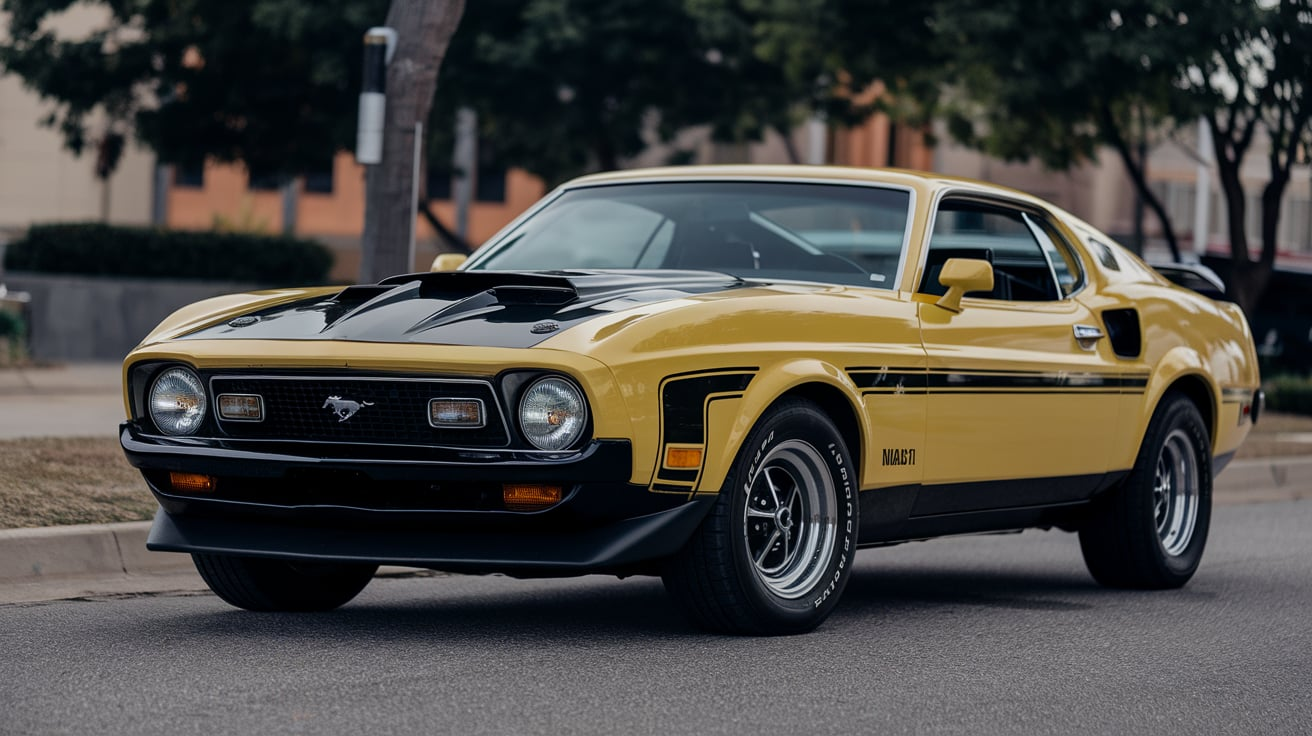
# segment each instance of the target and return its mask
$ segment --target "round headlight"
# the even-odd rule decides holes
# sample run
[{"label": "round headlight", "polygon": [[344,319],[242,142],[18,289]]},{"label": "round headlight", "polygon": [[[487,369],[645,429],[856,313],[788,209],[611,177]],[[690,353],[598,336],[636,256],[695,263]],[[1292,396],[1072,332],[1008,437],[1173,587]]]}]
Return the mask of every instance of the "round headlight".
[{"label": "round headlight", "polygon": [[587,422],[587,407],[581,392],[572,382],[560,377],[547,377],[534,382],[524,393],[520,403],[519,413],[520,425],[527,439],[537,448],[550,451],[564,450],[572,446],[584,432]]},{"label": "round headlight", "polygon": [[176,436],[194,434],[202,424],[207,410],[207,399],[200,379],[189,369],[177,367],[166,370],[155,379],[149,394],[149,413],[154,424],[164,434]]}]

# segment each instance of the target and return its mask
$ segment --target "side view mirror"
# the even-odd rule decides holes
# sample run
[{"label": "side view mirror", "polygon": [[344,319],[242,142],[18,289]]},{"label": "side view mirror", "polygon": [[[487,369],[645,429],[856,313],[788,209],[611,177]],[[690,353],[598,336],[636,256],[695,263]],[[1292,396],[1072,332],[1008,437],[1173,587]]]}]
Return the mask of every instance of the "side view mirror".
[{"label": "side view mirror", "polygon": [[967,292],[992,291],[994,283],[994,275],[992,266],[987,260],[963,258],[950,258],[944,264],[939,277],[940,284],[947,287],[947,291],[935,304],[954,313],[962,312],[961,299]]},{"label": "side view mirror", "polygon": [[430,268],[430,272],[445,272],[456,271],[467,259],[467,255],[458,253],[442,253],[435,258]]}]

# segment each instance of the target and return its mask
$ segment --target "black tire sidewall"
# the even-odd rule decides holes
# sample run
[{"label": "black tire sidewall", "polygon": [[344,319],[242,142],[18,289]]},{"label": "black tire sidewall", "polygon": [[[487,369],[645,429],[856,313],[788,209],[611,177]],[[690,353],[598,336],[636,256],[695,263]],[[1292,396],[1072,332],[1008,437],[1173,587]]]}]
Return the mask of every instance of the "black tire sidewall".
[{"label": "black tire sidewall", "polygon": [[[1173,578],[1190,578],[1199,566],[1208,536],[1212,503],[1212,483],[1210,438],[1203,420],[1194,404],[1184,397],[1174,396],[1164,403],[1161,413],[1154,422],[1134,472],[1134,503],[1147,521],[1145,528],[1152,537],[1151,542],[1161,574]],[[1183,429],[1190,439],[1198,472],[1198,511],[1192,536],[1188,545],[1182,553],[1174,556],[1167,554],[1157,534],[1154,515],[1153,488],[1157,462],[1167,437],[1177,429]]]},{"label": "black tire sidewall", "polygon": [[192,557],[198,572],[216,595],[232,605],[252,611],[325,611],[337,608],[351,600],[367,586],[377,569],[377,565],[359,563],[300,562],[266,558],[256,558],[217,554],[193,553]]},{"label": "black tire sidewall", "polygon": [[[858,470],[841,436],[830,420],[810,403],[799,402],[778,406],[750,433],[740,452],[725,488],[729,509],[730,551],[734,568],[747,604],[759,615],[778,622],[781,628],[802,631],[813,628],[828,615],[838,601],[849,578],[857,546],[859,510]],[[759,579],[744,543],[745,525],[744,515],[751,485],[763,461],[774,447],[791,439],[808,443],[818,451],[833,481],[835,493],[835,541],[832,554],[816,584],[802,596],[792,599],[780,597]]]}]

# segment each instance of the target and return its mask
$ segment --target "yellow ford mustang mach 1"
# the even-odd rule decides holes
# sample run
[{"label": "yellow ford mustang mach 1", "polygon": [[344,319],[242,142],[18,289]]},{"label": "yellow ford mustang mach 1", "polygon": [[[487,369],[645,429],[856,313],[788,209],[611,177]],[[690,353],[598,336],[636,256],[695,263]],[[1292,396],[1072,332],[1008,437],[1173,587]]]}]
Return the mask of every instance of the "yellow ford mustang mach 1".
[{"label": "yellow ford mustang mach 1", "polygon": [[1097,230],[1041,200],[991,185],[912,172],[800,167],[710,167],[625,172],[584,177],[562,187],[487,243],[457,271],[397,276],[372,285],[260,292],[212,299],[174,313],[126,358],[122,446],[161,504],[148,547],[190,553],[204,579],[226,602],[253,610],[324,610],[345,604],[365,586],[379,564],[523,576],[656,574],[695,623],[714,630],[758,634],[800,633],[820,624],[840,600],[857,549],[951,534],[1054,527],[1078,533],[1087,567],[1100,583],[1121,588],[1172,588],[1185,584],[1199,565],[1209,527],[1212,481],[1245,437],[1263,405],[1252,338],[1239,309],[1172,285]]}]

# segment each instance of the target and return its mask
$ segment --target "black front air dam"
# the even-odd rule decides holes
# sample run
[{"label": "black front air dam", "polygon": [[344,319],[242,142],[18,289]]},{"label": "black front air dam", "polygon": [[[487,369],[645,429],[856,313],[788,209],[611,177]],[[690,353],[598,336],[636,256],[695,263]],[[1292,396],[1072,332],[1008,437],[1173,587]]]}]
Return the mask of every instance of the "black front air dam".
[{"label": "black front air dam", "polygon": [[157,513],[146,546],[153,551],[192,552],[311,561],[362,562],[474,573],[507,572],[524,577],[573,575],[624,570],[644,562],[661,559],[675,553],[695,531],[715,499],[709,495],[667,510],[615,522],[605,526],[568,532],[460,533],[407,529],[366,529],[341,526],[305,526],[271,520],[173,515],[161,509]]}]

